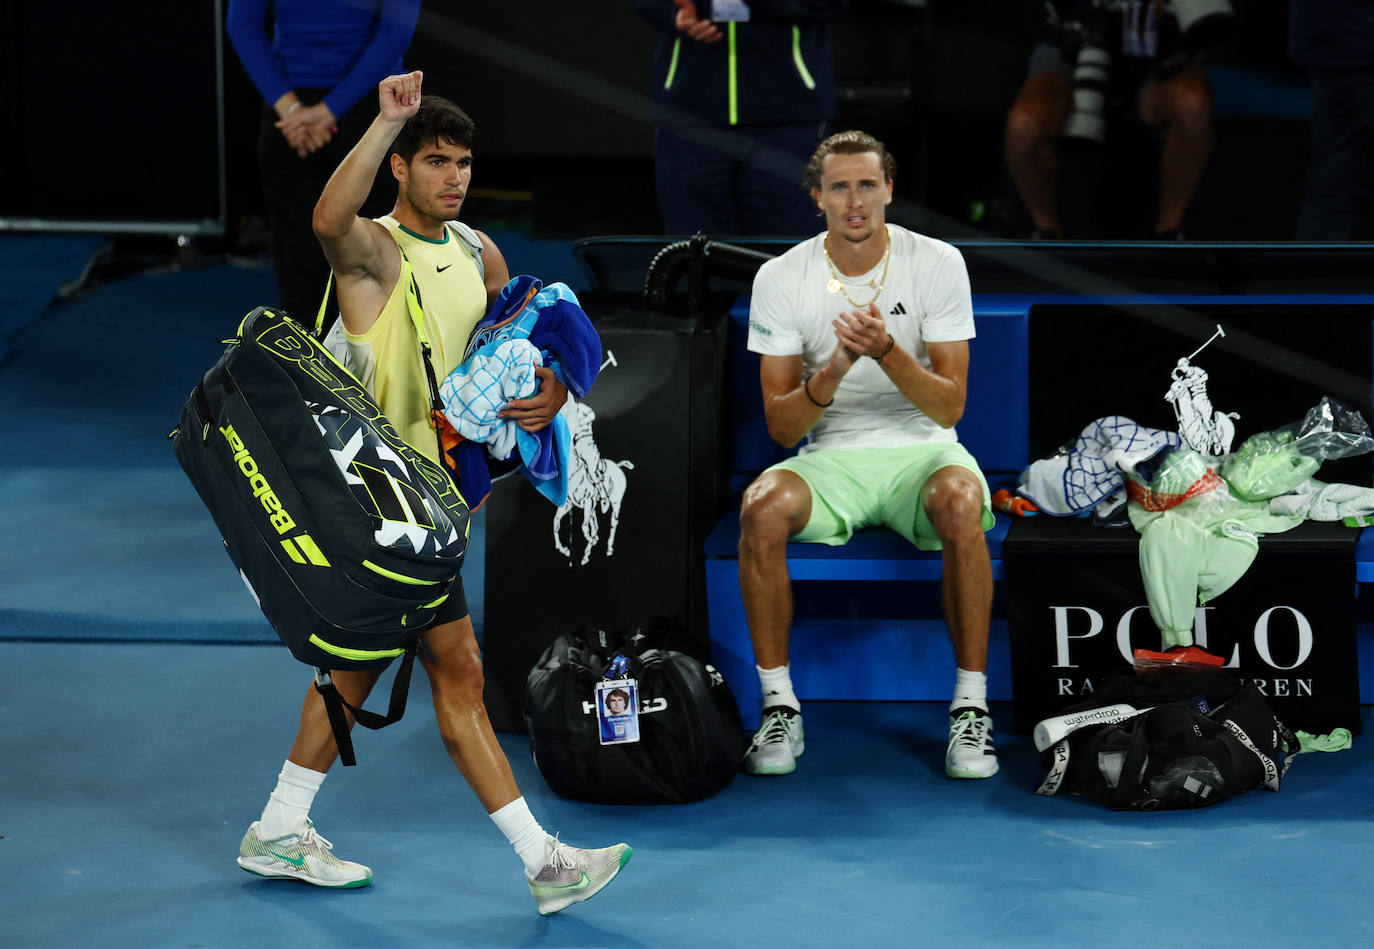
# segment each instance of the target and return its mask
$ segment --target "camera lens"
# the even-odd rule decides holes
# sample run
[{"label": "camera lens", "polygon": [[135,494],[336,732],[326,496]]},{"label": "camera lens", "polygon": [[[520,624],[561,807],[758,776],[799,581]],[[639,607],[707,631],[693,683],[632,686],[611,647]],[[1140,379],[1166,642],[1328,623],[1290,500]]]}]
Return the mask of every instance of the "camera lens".
[{"label": "camera lens", "polygon": [[1111,63],[1111,56],[1104,48],[1093,46],[1084,46],[1079,51],[1074,67],[1072,83],[1072,106],[1063,131],[1064,137],[1085,139],[1100,143],[1105,139],[1106,125],[1103,113]]}]

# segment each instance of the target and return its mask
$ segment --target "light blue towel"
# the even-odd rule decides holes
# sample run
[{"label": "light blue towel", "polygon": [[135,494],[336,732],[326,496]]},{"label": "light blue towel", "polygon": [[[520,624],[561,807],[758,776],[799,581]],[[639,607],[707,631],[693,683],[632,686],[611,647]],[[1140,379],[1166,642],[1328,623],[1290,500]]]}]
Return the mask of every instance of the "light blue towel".
[{"label": "light blue towel", "polygon": [[540,353],[527,339],[513,339],[497,344],[491,352],[479,352],[455,369],[440,385],[440,394],[447,415],[459,434],[472,441],[486,443],[491,456],[501,460],[508,459],[515,449],[521,430],[513,420],[501,418],[498,413],[512,400],[529,398],[535,393],[537,381],[534,370],[543,363]]}]

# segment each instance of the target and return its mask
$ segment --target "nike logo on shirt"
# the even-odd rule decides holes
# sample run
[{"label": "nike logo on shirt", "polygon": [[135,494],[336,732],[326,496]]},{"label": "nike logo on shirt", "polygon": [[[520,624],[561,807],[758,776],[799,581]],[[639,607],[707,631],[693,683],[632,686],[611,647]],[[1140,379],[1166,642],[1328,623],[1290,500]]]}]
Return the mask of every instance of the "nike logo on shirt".
[{"label": "nike logo on shirt", "polygon": [[447,265],[441,267],[436,265],[436,273],[442,273],[447,269],[452,266],[451,264]]}]

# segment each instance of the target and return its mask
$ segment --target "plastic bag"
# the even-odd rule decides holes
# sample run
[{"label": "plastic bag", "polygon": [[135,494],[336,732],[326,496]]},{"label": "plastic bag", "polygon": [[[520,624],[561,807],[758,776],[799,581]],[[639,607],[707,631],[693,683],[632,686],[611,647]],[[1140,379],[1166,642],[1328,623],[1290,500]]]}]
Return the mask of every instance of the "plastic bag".
[{"label": "plastic bag", "polygon": [[1323,397],[1317,405],[1309,409],[1301,423],[1295,423],[1277,431],[1294,431],[1294,443],[1300,453],[1322,461],[1350,457],[1374,450],[1374,442],[1369,425],[1358,412],[1329,397]]},{"label": "plastic bag", "polygon": [[1151,455],[1124,468],[1127,477],[1126,486],[1128,499],[1147,511],[1154,512],[1169,510],[1195,498],[1214,492],[1225,486],[1210,465],[1210,459],[1195,450],[1164,446]]},{"label": "plastic bag", "polygon": [[1264,500],[1288,493],[1315,474],[1325,460],[1354,456],[1374,450],[1374,441],[1368,425],[1359,413],[1328,397],[1324,397],[1308,411],[1302,421],[1252,436],[1223,462],[1222,475],[1237,496],[1250,501]]}]

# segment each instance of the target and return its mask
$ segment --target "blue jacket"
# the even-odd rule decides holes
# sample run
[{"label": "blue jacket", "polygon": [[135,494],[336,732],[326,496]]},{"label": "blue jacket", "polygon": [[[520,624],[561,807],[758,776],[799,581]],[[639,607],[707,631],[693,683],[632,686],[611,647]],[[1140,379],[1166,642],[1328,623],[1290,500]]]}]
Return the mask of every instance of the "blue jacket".
[{"label": "blue jacket", "polygon": [[402,58],[411,40],[420,8],[420,0],[377,0],[369,6],[345,0],[230,0],[226,23],[227,33],[246,71],[268,106],[292,89],[315,88],[330,90],[322,99],[336,118],[341,117],[370,93],[375,99],[377,84],[386,76],[403,72]]},{"label": "blue jacket", "polygon": [[677,7],[671,0],[632,0],[635,12],[659,34],[653,65],[653,96],[657,105],[656,124],[669,127],[682,123],[681,113],[722,126],[821,122],[833,118],[835,91],[830,21],[846,12],[850,0],[747,0],[752,18],[740,23],[717,23],[724,37],[713,44],[694,41],[677,32],[674,25]]}]

